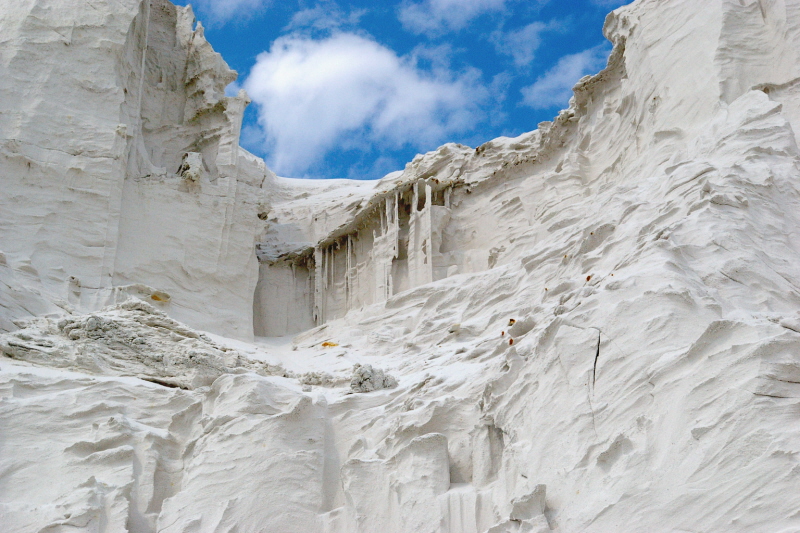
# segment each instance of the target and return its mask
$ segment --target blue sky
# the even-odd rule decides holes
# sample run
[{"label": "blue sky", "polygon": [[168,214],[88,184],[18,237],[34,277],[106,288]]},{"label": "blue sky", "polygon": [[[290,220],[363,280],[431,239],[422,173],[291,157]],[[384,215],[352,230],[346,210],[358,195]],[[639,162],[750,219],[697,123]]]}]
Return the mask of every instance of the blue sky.
[{"label": "blue sky", "polygon": [[194,0],[175,3],[192,4],[211,44],[240,75],[236,85],[245,88],[253,101],[246,111],[241,145],[263,158],[280,175],[291,177],[375,179],[401,168],[417,154],[429,151],[446,142],[459,142],[474,147],[500,135],[513,136],[536,129],[538,123],[552,118],[568,104],[573,84],[585,74],[598,72],[604,65],[611,47],[601,35],[605,14],[631,0],[407,0],[378,2],[362,0]]}]

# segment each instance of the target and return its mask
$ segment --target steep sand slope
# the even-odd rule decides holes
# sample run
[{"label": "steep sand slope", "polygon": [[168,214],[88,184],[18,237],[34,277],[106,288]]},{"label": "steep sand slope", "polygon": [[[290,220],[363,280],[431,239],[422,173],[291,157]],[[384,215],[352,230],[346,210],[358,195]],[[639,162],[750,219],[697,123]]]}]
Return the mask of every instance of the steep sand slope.
[{"label": "steep sand slope", "polygon": [[[264,173],[262,216],[248,218],[260,262],[259,286],[252,282],[254,328],[286,329],[284,336],[237,340],[199,331],[204,324],[182,325],[170,302],[160,302],[145,278],[112,303],[58,311],[55,298],[12,259],[0,265],[4,314],[23,327],[0,337],[0,521],[6,531],[264,532],[562,532],[794,531],[800,529],[800,425],[800,152],[795,135],[800,123],[800,0],[640,0],[611,14],[605,29],[615,48],[605,71],[580,81],[569,109],[520,139],[496,139],[476,149],[448,144],[373,185],[291,182]],[[197,296],[194,305],[215,317],[215,300]]]}]

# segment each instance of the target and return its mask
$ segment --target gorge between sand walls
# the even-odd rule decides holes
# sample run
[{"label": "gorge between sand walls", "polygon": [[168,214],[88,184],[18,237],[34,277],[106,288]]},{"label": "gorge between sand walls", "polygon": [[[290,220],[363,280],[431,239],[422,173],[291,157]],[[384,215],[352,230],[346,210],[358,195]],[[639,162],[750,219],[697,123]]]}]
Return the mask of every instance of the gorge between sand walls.
[{"label": "gorge between sand walls", "polygon": [[800,253],[800,0],[638,0],[609,14],[603,31],[614,48],[604,70],[577,82],[569,107],[531,133],[470,147],[449,143],[376,182],[286,179],[238,145],[248,94],[224,95],[236,75],[208,43],[190,8],[159,0],[25,0],[7,5],[0,16],[0,528],[3,532],[269,533],[776,532],[800,531]]}]

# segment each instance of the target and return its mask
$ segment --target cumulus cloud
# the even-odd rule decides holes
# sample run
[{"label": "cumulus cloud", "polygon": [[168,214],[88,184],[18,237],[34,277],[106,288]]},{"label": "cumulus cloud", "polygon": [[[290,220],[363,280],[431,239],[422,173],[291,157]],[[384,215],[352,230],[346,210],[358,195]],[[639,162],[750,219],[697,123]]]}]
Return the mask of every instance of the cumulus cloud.
[{"label": "cumulus cloud", "polygon": [[542,42],[542,33],[549,30],[560,29],[561,25],[556,22],[546,22],[536,21],[521,28],[510,31],[499,31],[495,32],[491,35],[490,39],[498,53],[510,56],[517,67],[523,67],[528,65],[533,61],[534,57]]},{"label": "cumulus cloud", "polygon": [[409,31],[416,34],[433,34],[459,30],[465,27],[475,18],[487,12],[500,11],[505,8],[506,0],[424,0],[420,2],[405,2],[399,9],[398,16],[404,28]]},{"label": "cumulus cloud", "polygon": [[269,51],[261,54],[243,85],[256,105],[264,150],[271,154],[270,164],[280,173],[295,175],[305,172],[335,147],[343,149],[367,149],[382,144],[391,148],[406,146],[421,147],[442,141],[450,135],[468,129],[481,119],[480,104],[486,100],[489,92],[479,84],[479,73],[472,71],[455,74],[448,71],[420,69],[411,59],[400,57],[389,49],[366,37],[350,33],[339,33],[321,41],[295,35],[277,39]]},{"label": "cumulus cloud", "polygon": [[196,8],[197,12],[207,18],[206,20],[213,25],[222,25],[234,19],[246,19],[263,10],[271,4],[271,0],[192,0],[193,7]]},{"label": "cumulus cloud", "polygon": [[533,84],[522,89],[523,99],[523,104],[536,109],[545,109],[557,106],[565,106],[572,95],[572,87],[585,75],[595,73],[602,69],[607,59],[609,51],[608,45],[603,44],[578,53],[562,57],[553,68],[549,70]]}]

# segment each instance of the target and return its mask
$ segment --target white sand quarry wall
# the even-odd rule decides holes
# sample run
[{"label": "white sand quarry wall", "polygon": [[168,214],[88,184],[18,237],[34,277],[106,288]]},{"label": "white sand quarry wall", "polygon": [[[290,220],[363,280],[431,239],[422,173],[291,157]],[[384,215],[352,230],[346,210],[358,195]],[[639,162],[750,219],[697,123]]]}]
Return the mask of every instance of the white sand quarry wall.
[{"label": "white sand quarry wall", "polygon": [[[236,76],[206,42],[189,8],[178,8],[166,1],[91,2],[80,6],[60,1],[37,0],[17,3],[0,17],[3,61],[0,166],[4,189],[0,219],[3,235],[2,250],[11,269],[24,272],[33,286],[64,307],[92,310],[117,300],[127,285],[146,285],[171,296],[160,303],[176,317],[196,326],[242,338],[252,337],[252,295],[257,278],[257,265],[252,246],[259,231],[257,214],[266,207],[262,191],[268,172],[262,163],[237,146],[246,95],[224,97],[224,88]],[[200,153],[197,171],[188,178],[180,168],[187,153]],[[212,319],[206,311],[208,305],[220,305],[220,311]]]},{"label": "white sand quarry wall", "polygon": [[[448,144],[375,183],[276,179],[255,157],[233,149],[243,99],[222,97],[222,82],[231,76],[180,11],[163,3],[97,3],[97,9],[67,9],[68,0],[37,0],[4,17],[0,88],[18,100],[0,99],[2,138],[0,231],[0,410],[0,522],[7,531],[200,532],[563,532],[794,531],[799,529],[800,283],[800,122],[800,0],[639,0],[609,16],[604,30],[615,46],[606,70],[578,82],[570,107],[532,133],[471,148]],[[25,54],[35,59],[40,47],[55,57],[22,69]],[[98,76],[81,75],[81,56],[93,59]],[[135,67],[148,40],[157,52]],[[56,108],[57,92],[77,96]],[[241,341],[250,326],[259,337],[254,343]],[[181,64],[199,75],[180,78]],[[204,334],[203,327],[241,339]]]}]

